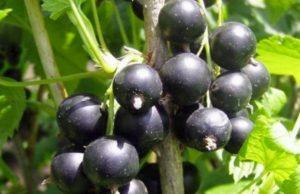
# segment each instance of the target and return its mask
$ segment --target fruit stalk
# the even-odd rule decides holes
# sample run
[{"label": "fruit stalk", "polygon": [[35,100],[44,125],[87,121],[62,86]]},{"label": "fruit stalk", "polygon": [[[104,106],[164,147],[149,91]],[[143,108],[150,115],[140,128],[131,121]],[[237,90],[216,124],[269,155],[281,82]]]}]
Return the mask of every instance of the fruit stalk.
[{"label": "fruit stalk", "polygon": [[[179,146],[179,142],[172,133],[167,136],[163,143],[159,146],[157,151],[158,155],[158,159],[162,189],[162,194],[184,194],[183,179],[183,174],[181,156]],[[157,28],[158,18],[159,13],[165,2],[165,0],[151,0],[147,1],[144,1],[145,7],[144,11],[145,21],[145,28],[148,57],[147,62],[156,69],[160,69],[160,68],[167,58],[167,47],[165,41],[163,41]],[[173,111],[173,106],[167,99],[166,106],[170,115],[172,115]],[[170,127],[172,128],[172,123],[170,123]]]},{"label": "fruit stalk", "polygon": [[[54,54],[50,43],[48,35],[40,8],[40,4],[38,0],[24,0],[26,7],[33,34],[37,48],[40,58],[46,77],[49,79],[56,77],[59,77],[59,74],[57,66],[54,58]],[[50,85],[50,90],[54,100],[57,106],[60,102],[61,102],[64,97],[64,88],[62,84],[57,83],[55,84]]]}]

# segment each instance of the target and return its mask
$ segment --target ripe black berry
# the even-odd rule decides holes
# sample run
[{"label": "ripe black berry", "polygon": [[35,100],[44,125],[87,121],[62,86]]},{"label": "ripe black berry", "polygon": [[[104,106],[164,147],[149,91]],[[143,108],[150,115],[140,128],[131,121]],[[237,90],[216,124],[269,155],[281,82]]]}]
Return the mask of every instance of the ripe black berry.
[{"label": "ripe black berry", "polygon": [[107,112],[100,108],[100,103],[96,97],[91,95],[85,94],[74,95],[69,97],[63,101],[60,105],[58,109],[57,116],[57,121],[60,128],[64,135],[71,141],[78,144],[85,145],[101,136],[105,134],[107,121]]},{"label": "ripe black berry", "polygon": [[149,194],[160,194],[162,193],[160,181],[160,177],[158,165],[157,163],[148,163],[143,166],[138,175],[139,179],[143,181],[143,182],[146,186],[148,190]]},{"label": "ripe black berry", "polygon": [[190,115],[186,121],[184,130],[186,139],[189,146],[197,149],[204,152],[210,151],[214,151],[225,146],[229,140],[231,132],[231,125],[229,120],[226,114],[220,110],[215,108],[202,108],[204,109],[199,109],[195,111]]},{"label": "ripe black berry", "polygon": [[255,99],[260,97],[268,90],[270,83],[271,78],[269,73],[265,66],[261,63],[253,59],[252,59],[241,71],[246,74],[250,81],[252,85],[252,99]]},{"label": "ripe black berry", "polygon": [[232,131],[230,139],[228,143],[225,148],[228,152],[235,154],[237,154],[253,128],[253,123],[248,119],[244,117],[235,117],[237,118],[232,118],[230,121],[232,125]]},{"label": "ripe black berry", "polygon": [[194,111],[199,110],[205,107],[203,105],[199,103],[195,103],[195,104],[188,106],[180,107],[180,108],[177,112],[174,119],[174,130],[177,137],[181,142],[185,144],[186,143],[185,132],[184,133],[185,123],[186,121],[189,117]]},{"label": "ripe black berry", "polygon": [[96,140],[87,146],[84,155],[83,163],[83,167],[84,171],[87,176],[94,184],[102,186],[106,188],[113,188],[127,184],[127,183],[137,175],[139,168],[139,159],[138,154],[136,150],[132,145],[122,138],[116,137],[103,137]]},{"label": "ripe black berry", "polygon": [[149,66],[144,64],[135,64],[126,67],[117,74],[113,82],[113,90],[116,98],[120,105],[128,110],[132,112],[140,112],[148,110],[152,106],[157,102],[162,92],[162,85],[161,81],[157,72]]},{"label": "ripe black berry", "polygon": [[229,22],[220,27],[212,34],[211,39],[211,49],[212,59],[220,66],[226,69],[231,70],[236,70],[240,69],[246,65],[250,58],[254,54],[256,47],[256,39],[254,33],[246,26],[240,23],[234,22]]},{"label": "ripe black berry", "polygon": [[197,167],[191,163],[189,162],[183,162],[183,166],[184,184],[184,193],[187,194],[195,194],[197,191],[200,185],[200,178]]},{"label": "ripe black berry", "polygon": [[78,194],[86,193],[90,187],[91,185],[87,178],[86,177],[83,173],[82,168],[83,153],[69,152],[71,153],[63,153],[56,156],[53,160],[51,164],[51,171],[53,180],[59,189],[65,193]]},{"label": "ripe black berry", "polygon": [[210,92],[211,96],[210,96],[213,106],[217,108],[221,109],[226,112],[236,112],[246,107],[248,104],[251,98],[252,92],[252,88],[251,83],[245,74],[238,72],[227,72],[225,73],[220,75],[213,83],[211,87]]},{"label": "ripe black berry", "polygon": [[136,148],[138,152],[141,156],[145,154],[155,145],[160,142],[164,139],[168,132],[168,118],[167,114],[163,108],[159,106],[152,106],[147,112],[138,114],[133,114],[121,107],[118,111],[116,115],[115,122],[115,129],[114,131],[116,135],[119,135],[130,141]]},{"label": "ripe black berry", "polygon": [[137,0],[133,0],[132,3],[132,9],[135,15],[142,20],[144,20],[143,7],[143,5]]},{"label": "ripe black berry", "polygon": [[120,188],[119,189],[119,193],[122,194],[148,194],[148,191],[145,185],[142,181],[135,179],[132,180],[126,185]]},{"label": "ripe black berry", "polygon": [[205,20],[200,10],[198,3],[193,0],[178,0],[174,1],[171,1],[165,4],[161,11],[159,15],[159,26],[163,36],[167,40],[174,42],[192,42],[204,33],[206,26]]},{"label": "ripe black berry", "polygon": [[190,105],[195,103],[201,96],[205,94],[208,89],[211,82],[211,77],[206,63],[201,59],[195,55],[191,53],[182,53],[168,60],[161,68],[160,73],[164,87],[165,92],[170,94],[172,96],[175,103],[181,105]]}]

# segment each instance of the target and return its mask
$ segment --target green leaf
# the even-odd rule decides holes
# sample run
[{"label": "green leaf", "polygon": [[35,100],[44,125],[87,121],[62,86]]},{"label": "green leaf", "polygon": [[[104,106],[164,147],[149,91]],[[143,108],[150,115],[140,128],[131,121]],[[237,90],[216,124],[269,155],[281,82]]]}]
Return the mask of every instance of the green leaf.
[{"label": "green leaf", "polygon": [[295,0],[265,0],[266,8],[267,12],[268,10],[269,17],[273,23],[276,23],[285,13],[295,2]]},{"label": "green leaf", "polygon": [[6,17],[12,10],[12,9],[7,8],[9,9],[0,10],[0,21]]},{"label": "green leaf", "polygon": [[[55,20],[59,18],[59,17],[65,13],[70,9],[70,5],[69,0],[43,0],[43,2],[44,2],[42,6],[44,10],[49,12],[51,13],[50,18]],[[74,0],[75,3],[79,5],[85,1],[87,0]]]},{"label": "green leaf", "polygon": [[205,192],[205,194],[216,194],[233,193],[239,193],[236,191],[239,191],[244,187],[250,183],[250,181],[245,181],[237,183],[233,183],[227,184],[219,185],[210,189]]},{"label": "green leaf", "polygon": [[280,190],[285,193],[288,194],[296,194],[300,193],[300,165],[298,165],[295,172],[291,175],[290,179],[283,182],[284,183],[280,185]]},{"label": "green leaf", "polygon": [[276,115],[279,113],[286,103],[287,102],[287,98],[284,92],[278,89],[274,88],[270,88],[263,96],[261,100],[259,101],[255,101],[255,103],[258,109],[258,112],[255,114],[258,115],[263,114],[267,116],[271,116]]},{"label": "green leaf", "polygon": [[12,136],[14,132],[14,131],[18,126],[21,119],[26,106],[25,95],[23,88],[17,88],[0,86],[0,140],[0,147],[2,147],[5,142],[6,142],[7,138]]},{"label": "green leaf", "polygon": [[289,177],[294,171],[297,165],[297,161],[295,155],[287,152],[281,147],[276,144],[277,139],[274,138],[271,133],[274,122],[267,117],[263,116],[259,116],[255,122],[255,126],[252,132],[249,137],[244,144],[239,154],[240,160],[249,160],[254,161],[264,166],[265,171],[273,175],[276,181],[279,183],[289,178]]},{"label": "green leaf", "polygon": [[257,49],[258,56],[258,60],[262,61],[267,67],[270,72],[274,74],[286,74],[295,76],[296,81],[300,83],[300,39],[295,38],[290,36],[274,36],[263,40],[259,42]]}]

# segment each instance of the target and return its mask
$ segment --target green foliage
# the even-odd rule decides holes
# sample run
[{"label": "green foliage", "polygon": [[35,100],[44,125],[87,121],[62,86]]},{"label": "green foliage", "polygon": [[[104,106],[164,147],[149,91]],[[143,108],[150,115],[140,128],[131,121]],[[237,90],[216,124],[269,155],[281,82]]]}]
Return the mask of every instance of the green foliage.
[{"label": "green foliage", "polygon": [[273,23],[276,23],[285,13],[295,2],[295,0],[264,0],[266,4],[266,5],[269,9],[268,13],[269,15],[269,17]]},{"label": "green foliage", "polygon": [[13,9],[8,8],[7,9],[1,10],[0,11],[0,21],[6,17],[12,10]]},{"label": "green foliage", "polygon": [[258,45],[257,51],[258,55],[258,59],[264,63],[267,67],[270,72],[276,74],[284,74],[293,75],[298,83],[300,80],[300,39],[295,38],[290,36],[275,36],[262,40]]},{"label": "green foliage", "polygon": [[17,129],[18,126],[21,119],[26,106],[25,99],[25,94],[23,89],[21,88],[17,88],[0,86],[0,140],[0,146],[1,148],[6,141],[6,140],[14,134],[14,130]]}]

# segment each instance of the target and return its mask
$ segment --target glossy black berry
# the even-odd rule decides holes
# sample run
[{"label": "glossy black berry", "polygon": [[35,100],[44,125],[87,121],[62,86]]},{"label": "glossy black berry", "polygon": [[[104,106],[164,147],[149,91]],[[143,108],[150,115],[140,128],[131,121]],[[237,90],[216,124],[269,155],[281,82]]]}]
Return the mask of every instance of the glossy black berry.
[{"label": "glossy black berry", "polygon": [[200,185],[200,176],[197,167],[193,164],[189,162],[183,162],[183,166],[184,184],[184,193],[187,194],[195,194],[197,191]]},{"label": "glossy black berry", "polygon": [[214,151],[225,146],[229,140],[231,132],[231,125],[229,120],[226,114],[220,110],[215,108],[204,108],[195,111],[189,116],[185,123],[185,129],[184,127],[185,135],[187,142],[188,146],[192,147],[199,150],[203,152]]},{"label": "glossy black berry", "polygon": [[113,188],[127,184],[127,183],[137,175],[139,168],[139,159],[138,154],[134,146],[124,139],[119,137],[103,137],[96,140],[87,146],[84,154],[83,167],[84,171],[87,176],[94,184],[102,186],[106,188]]},{"label": "glossy black berry", "polygon": [[185,144],[186,142],[185,134],[184,130],[186,121],[189,117],[194,111],[199,110],[205,107],[203,105],[199,103],[195,103],[195,104],[188,106],[180,107],[176,114],[174,118],[174,129],[176,136],[181,142]]},{"label": "glossy black berry", "polygon": [[166,112],[162,107],[158,106],[154,106],[144,113],[137,114],[133,114],[121,107],[117,112],[115,120],[115,128],[114,132],[115,134],[123,137],[132,143],[136,148],[140,156],[146,154],[152,147],[160,142],[164,139],[168,132],[168,117]]},{"label": "glossy black berry", "polygon": [[81,145],[85,145],[94,140],[105,134],[106,130],[107,118],[107,112],[101,109],[100,105],[101,105],[100,101],[94,96],[86,94],[78,94],[69,97],[64,100],[60,105],[58,109],[57,116],[57,121],[60,128],[62,132],[69,140],[73,142]]},{"label": "glossy black berry", "polygon": [[224,24],[220,27],[212,34],[210,42],[211,44],[211,49],[212,59],[220,66],[226,69],[231,70],[237,70],[243,68],[247,63],[251,57],[255,53],[256,45],[256,39],[254,33],[246,26],[240,23],[234,22],[230,22]]},{"label": "glossy black berry", "polygon": [[236,112],[246,107],[248,104],[251,98],[252,92],[252,88],[251,83],[245,74],[238,72],[226,72],[218,77],[212,84],[211,88],[210,89],[210,96],[213,106],[222,110],[226,112]]},{"label": "glossy black berry", "polygon": [[89,189],[91,185],[91,184],[87,178],[84,174],[82,170],[83,153],[74,152],[70,152],[68,153],[63,153],[58,155],[53,158],[51,165],[51,170],[52,178],[54,182],[60,190],[66,193],[75,194],[79,194],[86,193]]},{"label": "glossy black berry", "polygon": [[121,70],[115,77],[113,83],[113,89],[116,99],[122,107],[132,112],[142,112],[147,110],[155,104],[159,99],[162,92],[162,84],[160,78],[158,74],[154,69],[149,66],[145,64],[135,64],[128,66]]},{"label": "glossy black berry", "polygon": [[143,7],[143,5],[137,0],[133,0],[132,3],[132,9],[135,15],[142,20],[144,20]]},{"label": "glossy black berry", "polygon": [[172,42],[192,42],[196,40],[200,36],[204,33],[206,26],[205,20],[203,15],[200,10],[198,3],[193,0],[177,0],[175,1],[171,1],[165,4],[161,10],[159,16],[159,22],[158,24],[160,28],[162,34],[165,39]]},{"label": "glossy black berry", "polygon": [[268,89],[270,85],[271,78],[269,73],[265,66],[261,63],[253,59],[241,70],[241,71],[246,74],[250,81],[252,85],[252,99],[255,99],[261,97]]},{"label": "glossy black berry", "polygon": [[118,189],[119,193],[122,194],[148,194],[148,191],[145,185],[142,181],[137,179],[135,179],[131,180],[127,185],[125,185]]},{"label": "glossy black berry", "polygon": [[164,86],[164,91],[172,96],[175,103],[182,106],[194,104],[199,98],[205,94],[209,87],[211,82],[211,77],[206,62],[201,59],[195,55],[191,53],[182,53],[168,60],[162,67],[160,71],[160,75]]},{"label": "glossy black berry", "polygon": [[157,163],[146,163],[141,169],[138,175],[138,178],[143,181],[143,182],[146,186],[148,190],[149,194],[160,194],[162,193],[160,181],[160,177],[159,168]]},{"label": "glossy black berry", "polygon": [[248,119],[244,117],[235,117],[237,118],[233,118],[230,120],[232,127],[232,131],[230,139],[228,143],[225,148],[228,152],[235,154],[237,154],[253,128],[253,123]]},{"label": "glossy black berry", "polygon": [[231,119],[232,118],[238,117],[242,117],[249,118],[249,113],[247,109],[243,109],[237,112],[226,112],[227,116]]}]

